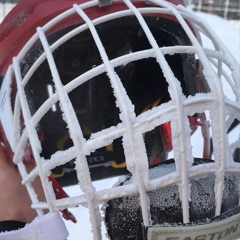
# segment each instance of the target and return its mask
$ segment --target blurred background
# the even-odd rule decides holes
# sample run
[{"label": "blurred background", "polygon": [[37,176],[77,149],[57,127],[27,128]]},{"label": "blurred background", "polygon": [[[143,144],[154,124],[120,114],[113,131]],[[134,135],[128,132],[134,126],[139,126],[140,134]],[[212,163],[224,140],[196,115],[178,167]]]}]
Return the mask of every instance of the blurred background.
[{"label": "blurred background", "polygon": [[240,20],[240,1],[238,0],[184,0],[185,4],[190,7],[191,7],[196,11],[201,11],[215,14],[225,19],[234,20]]},{"label": "blurred background", "polygon": [[[238,0],[184,0],[185,4],[190,8],[191,8],[195,11],[201,11],[210,13],[215,14],[225,19],[232,20],[240,21],[240,1]],[[1,15],[5,16],[12,8],[15,4],[19,2],[21,0],[0,0],[0,11],[1,11],[0,15]]]},{"label": "blurred background", "polygon": [[[239,23],[240,21],[240,1],[238,0],[184,0],[185,3],[188,8],[192,8],[195,11],[199,11],[211,13],[219,16],[225,19],[227,19],[233,21],[237,21],[234,23]],[[0,0],[0,16],[4,16],[13,8],[15,4],[19,2],[21,0]]]},{"label": "blurred background", "polygon": [[240,28],[240,0],[184,0],[185,3],[187,7],[193,9],[194,11],[201,12],[205,12],[210,13],[214,15],[217,15],[229,21],[233,24]]}]

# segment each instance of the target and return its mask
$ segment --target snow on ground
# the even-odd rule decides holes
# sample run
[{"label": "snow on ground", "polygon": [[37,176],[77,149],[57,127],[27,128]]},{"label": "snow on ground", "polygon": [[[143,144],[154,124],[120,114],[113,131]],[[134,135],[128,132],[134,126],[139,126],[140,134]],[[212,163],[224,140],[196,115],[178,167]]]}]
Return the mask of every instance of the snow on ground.
[{"label": "snow on ground", "polygon": [[230,22],[216,15],[213,15],[205,13],[198,12],[197,15],[204,19],[210,26],[219,37],[221,40],[227,47],[238,62],[239,64],[240,62],[240,28],[239,21]]},{"label": "snow on ground", "polygon": [[[239,21],[232,23],[217,16],[209,14],[203,13],[197,13],[197,15],[201,17],[213,28],[216,33],[228,48],[235,58],[240,64],[240,27]],[[86,208],[80,207],[81,208],[71,209],[78,221],[76,225],[66,220],[66,225],[68,229],[70,234],[68,240],[75,240],[79,239],[88,240],[92,240],[93,238],[91,232],[91,227],[89,221],[89,217],[88,212]],[[117,178],[114,178],[95,182],[96,189],[98,190],[111,187],[117,180]],[[74,196],[81,190],[76,186],[64,188],[70,196]],[[2,8],[2,5],[0,5],[0,16],[6,15],[5,13],[9,12],[13,5],[7,4],[7,8],[5,9]],[[0,21],[4,18],[0,17]]]}]

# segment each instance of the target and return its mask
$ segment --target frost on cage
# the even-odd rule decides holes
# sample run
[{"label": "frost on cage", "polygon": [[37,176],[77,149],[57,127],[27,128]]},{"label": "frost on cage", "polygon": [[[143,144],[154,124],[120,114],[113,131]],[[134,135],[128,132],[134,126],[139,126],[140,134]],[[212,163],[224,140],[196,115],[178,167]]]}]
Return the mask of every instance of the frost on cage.
[{"label": "frost on cage", "polygon": [[[33,202],[33,206],[42,214],[41,210],[46,208],[51,211],[64,210],[68,207],[84,206],[88,208],[95,240],[101,238],[100,208],[103,203],[107,232],[111,237],[116,236],[120,239],[137,239],[142,232],[142,226],[157,225],[167,226],[182,225],[200,221],[204,223],[230,209],[238,206],[238,178],[234,175],[239,175],[240,167],[236,160],[239,147],[239,131],[234,128],[235,139],[231,142],[227,135],[234,123],[239,124],[239,78],[238,66],[223,45],[193,13],[180,6],[176,6],[165,1],[152,1],[155,5],[126,1],[121,2],[117,1],[100,13],[92,16],[92,11],[99,11],[98,2],[93,1],[72,7],[37,29],[37,33],[28,41],[13,62],[12,69],[18,92],[11,101],[13,105],[16,141],[14,160],[18,165]],[[41,178],[46,196],[46,202],[39,201],[31,186],[31,182],[38,174]],[[113,188],[98,189],[93,181],[126,174]],[[29,144],[28,154],[37,166],[30,172],[24,168],[25,147]],[[69,196],[62,191],[58,184],[62,186],[78,184],[78,191]],[[201,35],[206,35],[213,44],[208,48],[202,46]]]}]

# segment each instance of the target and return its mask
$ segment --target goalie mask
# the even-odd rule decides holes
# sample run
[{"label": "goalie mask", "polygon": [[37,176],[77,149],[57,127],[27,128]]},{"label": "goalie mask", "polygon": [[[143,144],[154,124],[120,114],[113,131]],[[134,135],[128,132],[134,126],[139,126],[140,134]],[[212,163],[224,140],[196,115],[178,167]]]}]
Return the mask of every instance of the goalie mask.
[{"label": "goalie mask", "polygon": [[[1,48],[0,72],[2,77],[1,94],[1,139],[12,161],[18,166],[37,212],[40,216],[44,208],[54,211],[81,205],[88,206],[94,239],[101,239],[101,209],[104,205],[104,220],[108,235],[112,240],[129,239],[235,239],[240,236],[239,196],[240,102],[239,66],[228,51],[210,29],[184,7],[181,0],[163,1],[93,1],[82,3],[78,1],[34,1],[24,0],[6,18],[0,29]],[[61,185],[78,184],[83,193],[73,197],[65,195],[63,200],[53,189],[54,177]],[[92,181],[124,174],[112,188],[101,190],[94,189]],[[39,204],[30,183],[39,175],[41,179],[46,197],[46,204]],[[24,161],[33,161],[36,167],[32,172],[25,172]]]}]

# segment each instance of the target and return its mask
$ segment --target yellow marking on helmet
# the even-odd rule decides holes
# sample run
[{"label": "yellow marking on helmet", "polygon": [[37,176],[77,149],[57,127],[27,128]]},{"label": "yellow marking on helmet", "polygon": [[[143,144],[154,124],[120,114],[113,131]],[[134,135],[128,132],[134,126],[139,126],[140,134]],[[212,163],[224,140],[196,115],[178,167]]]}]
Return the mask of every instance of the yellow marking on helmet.
[{"label": "yellow marking on helmet", "polygon": [[85,135],[89,136],[93,133],[92,132],[88,127],[87,128],[85,124],[83,127],[84,128],[83,131],[83,135]]},{"label": "yellow marking on helmet", "polygon": [[150,103],[149,105],[148,105],[143,109],[141,113],[145,112],[150,109],[151,105]]},{"label": "yellow marking on helmet", "polygon": [[53,173],[50,175],[54,178],[59,178],[64,176],[65,174],[66,173],[62,170],[63,171],[59,174]]},{"label": "yellow marking on helmet", "polygon": [[113,151],[113,144],[109,144],[111,145],[106,146],[106,150],[109,151]]},{"label": "yellow marking on helmet", "polygon": [[57,141],[57,149],[60,150],[64,150],[65,143],[70,139],[69,134],[65,134],[64,136]]},{"label": "yellow marking on helmet", "polygon": [[159,104],[161,100],[161,98],[158,99],[154,102],[153,103],[148,105],[143,109],[141,113],[146,112],[146,111],[155,107],[158,105],[159,105]]},{"label": "yellow marking on helmet", "polygon": [[155,101],[152,105],[151,109],[159,105],[159,104],[161,100],[161,98],[159,98],[159,99]]},{"label": "yellow marking on helmet", "polygon": [[126,168],[126,162],[119,164],[118,164],[114,162],[113,164],[112,162],[112,167],[115,168]]},{"label": "yellow marking on helmet", "polygon": [[143,135],[144,140],[145,140],[146,132],[144,132]]}]

